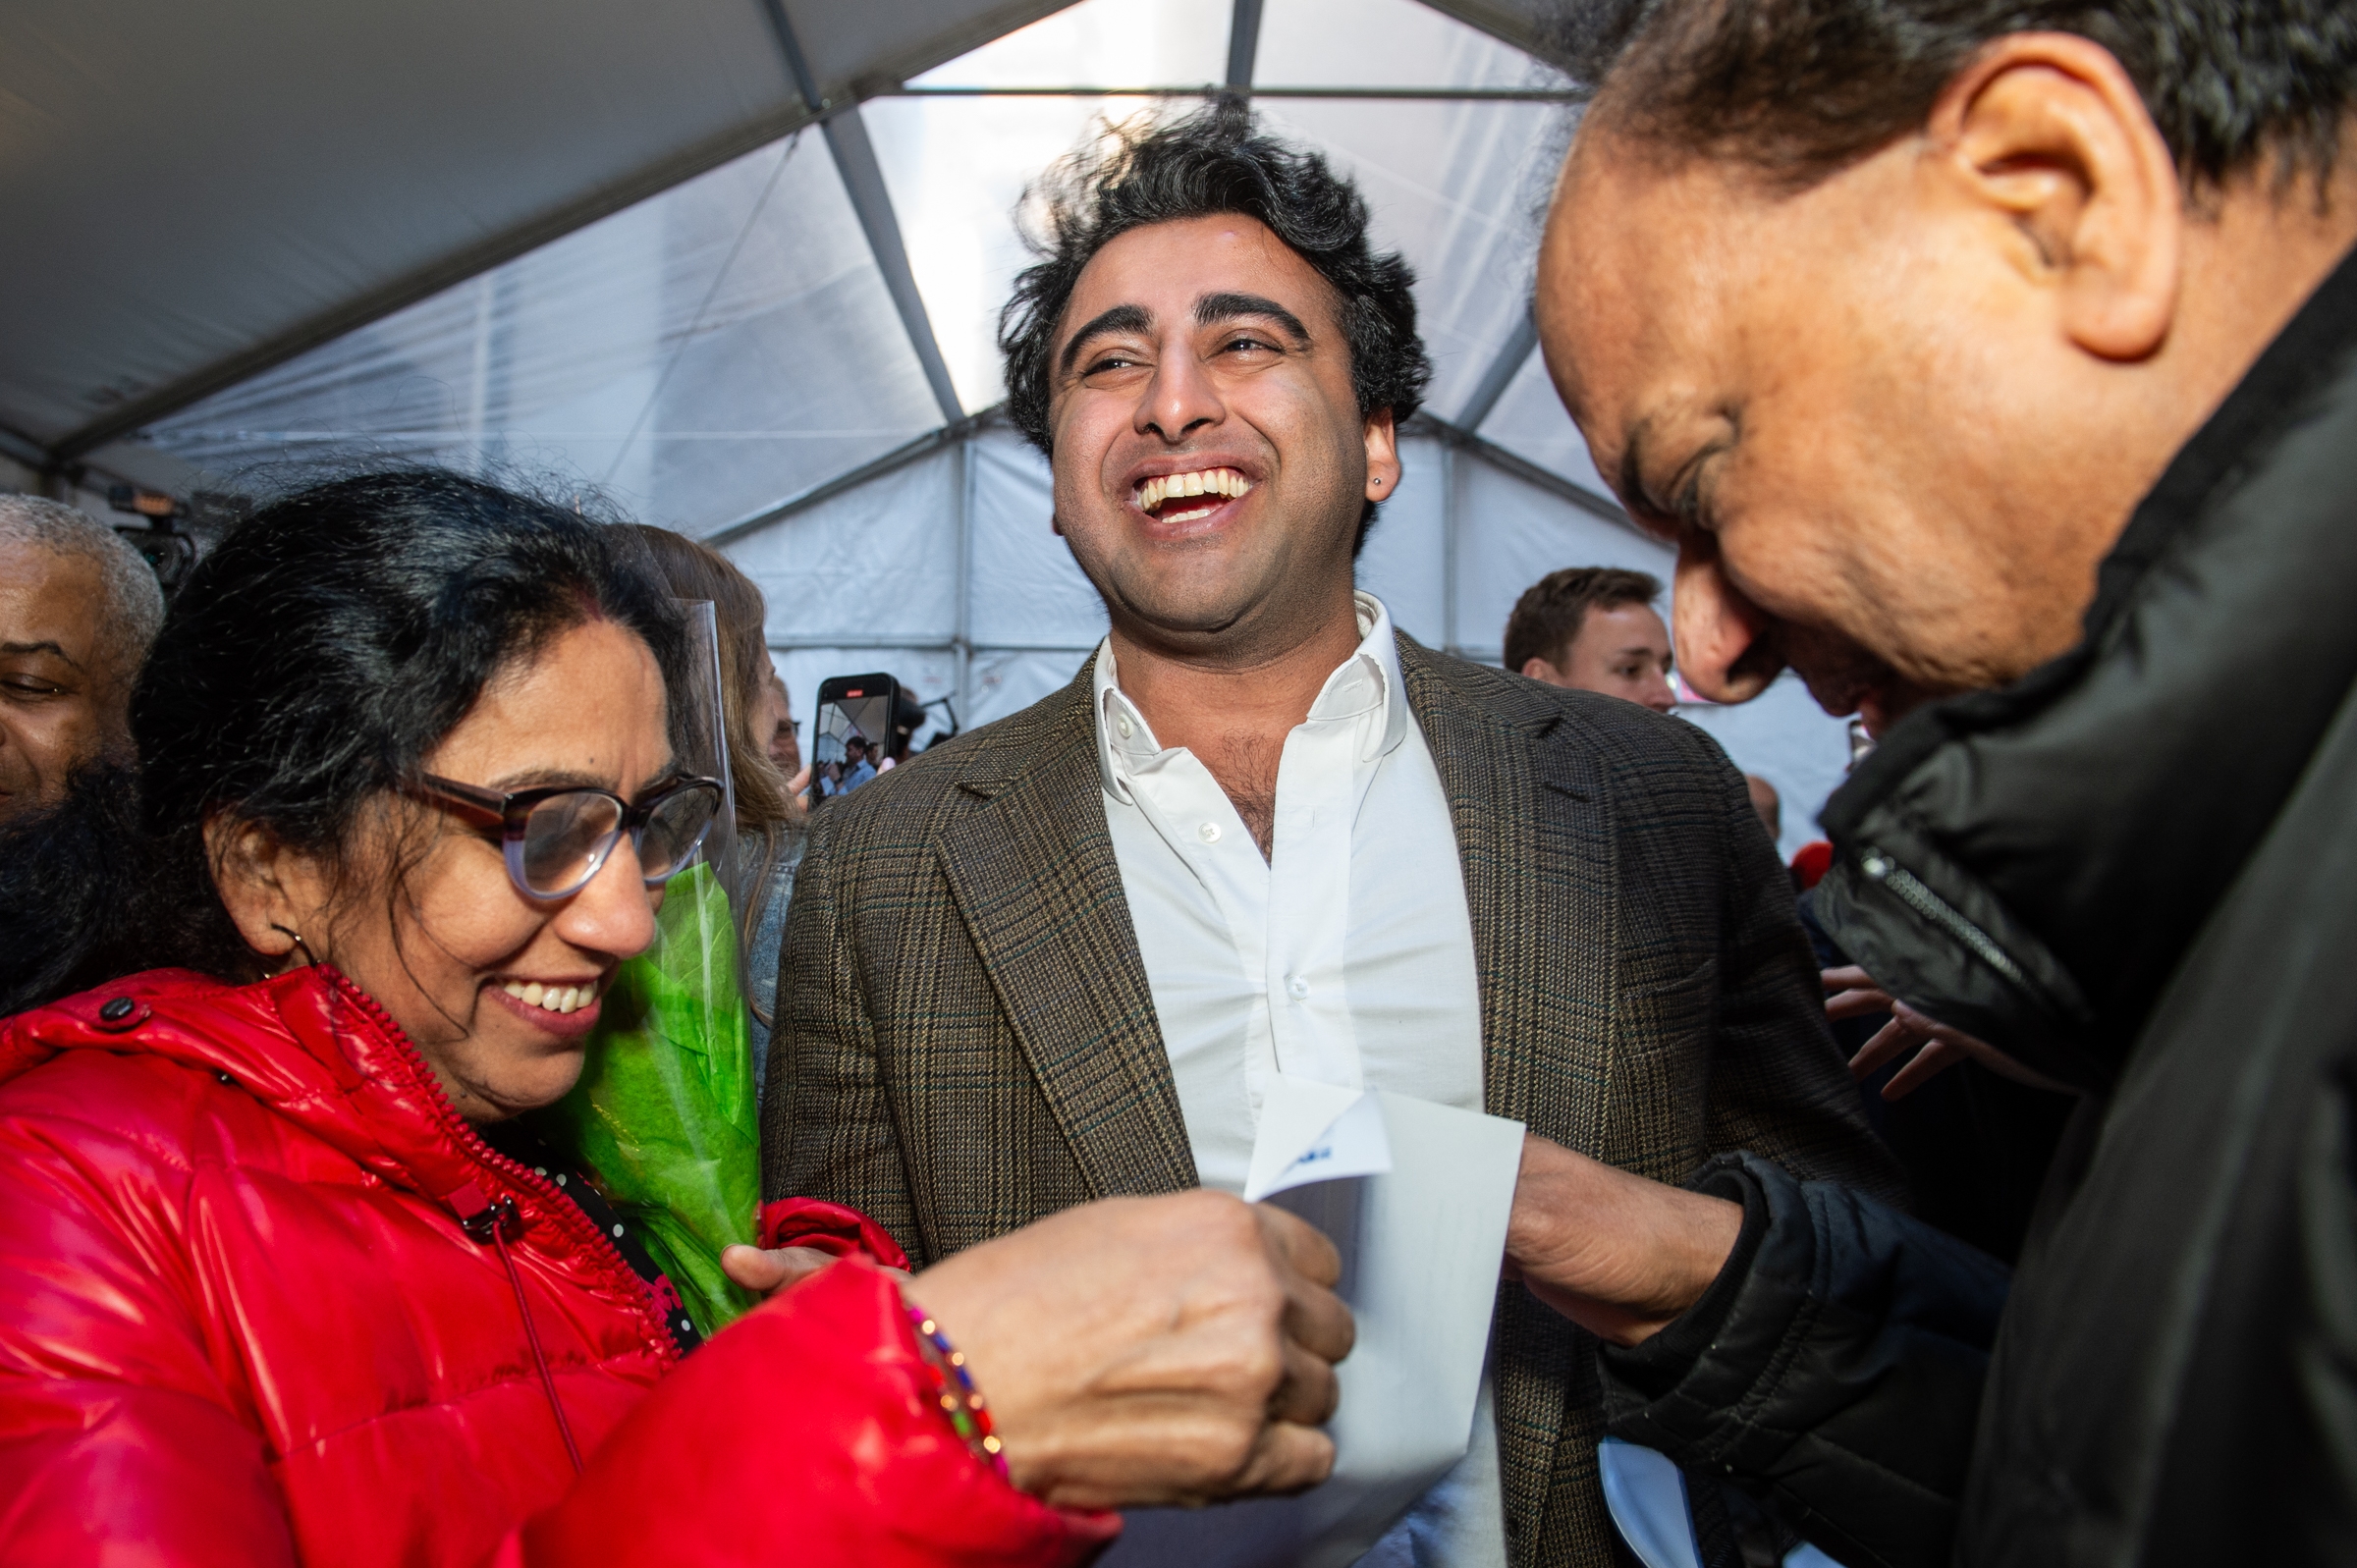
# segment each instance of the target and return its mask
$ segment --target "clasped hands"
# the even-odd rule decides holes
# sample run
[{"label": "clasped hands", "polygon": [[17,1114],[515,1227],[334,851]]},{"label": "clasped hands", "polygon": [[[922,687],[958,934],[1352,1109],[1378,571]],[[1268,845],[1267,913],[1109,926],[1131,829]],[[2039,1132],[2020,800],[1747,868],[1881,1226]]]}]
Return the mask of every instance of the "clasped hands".
[{"label": "clasped hands", "polygon": [[[1184,1504],[1304,1489],[1332,1472],[1334,1442],[1321,1429],[1338,1404],[1336,1366],[1355,1337],[1351,1315],[1334,1291],[1342,1261],[1328,1238],[1286,1211],[1202,1190],[1164,1197],[1099,1200],[960,1252],[904,1281],[904,1293],[943,1324],[991,1403],[1014,1484],[1060,1507],[1102,1508]],[[1609,1341],[1632,1345],[1670,1322],[1709,1286],[1741,1228],[1739,1206],[1640,1178],[1528,1136],[1507,1237],[1507,1271],[1548,1303]],[[740,1286],[763,1293],[783,1288],[834,1260],[810,1248],[727,1251],[722,1267]]]},{"label": "clasped hands", "polygon": [[[1355,1325],[1334,1289],[1342,1260],[1328,1239],[1289,1213],[1205,1190],[1161,1197],[1099,1200],[960,1252],[904,1281],[904,1295],[934,1317],[960,1351],[991,1406],[1014,1485],[1059,1507],[1105,1508],[1202,1503],[1235,1496],[1295,1491],[1324,1481],[1333,1468],[1334,1442],[1321,1429],[1340,1395],[1334,1366],[1350,1351]],[[764,1292],[782,1288],[834,1260],[810,1249],[727,1250],[721,1264],[739,1285]]]}]

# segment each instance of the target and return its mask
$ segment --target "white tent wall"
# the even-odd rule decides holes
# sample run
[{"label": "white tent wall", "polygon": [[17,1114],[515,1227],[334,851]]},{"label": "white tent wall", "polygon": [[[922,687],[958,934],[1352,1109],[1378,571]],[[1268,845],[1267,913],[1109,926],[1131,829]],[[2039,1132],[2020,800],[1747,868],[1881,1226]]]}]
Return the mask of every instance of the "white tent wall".
[{"label": "white tent wall", "polygon": [[[1545,376],[1528,311],[1539,214],[1567,131],[1565,82],[1532,52],[1540,0],[690,0],[653,11],[595,0],[534,27],[537,0],[482,16],[434,0],[417,27],[314,15],[291,33],[276,10],[220,0],[201,28],[148,0],[100,32],[67,0],[26,0],[0,31],[0,130],[23,129],[26,154],[0,173],[24,241],[0,321],[20,362],[0,368],[0,445],[59,488],[77,463],[171,491],[268,494],[317,464],[415,458],[605,499],[636,516],[723,544],[770,595],[770,644],[807,719],[821,677],[882,668],[969,727],[1012,713],[1067,681],[1104,632],[1103,609],[1052,530],[1046,467],[989,409],[1004,395],[993,328],[1024,249],[1011,216],[1022,189],[1095,122],[1238,88],[1273,131],[1325,154],[1368,198],[1375,243],[1408,257],[1435,374],[1425,413],[1401,438],[1406,476],[1370,538],[1358,575],[1423,642],[1494,662],[1514,597],[1551,568],[1613,563],[1669,574],[1667,551],[1626,524]],[[1847,747],[1788,681],[1746,710],[1685,709],[1785,795],[1787,847],[1805,838]],[[192,73],[221,88],[200,115],[151,86]]]},{"label": "white tent wall", "polygon": [[[838,675],[889,672],[921,701],[950,698],[961,727],[972,728],[1014,713],[1067,684],[1106,632],[1103,606],[1052,525],[1052,487],[1046,463],[1013,429],[992,421],[965,436],[723,546],[768,596],[770,648],[801,719],[809,720],[820,680]],[[1559,567],[1613,564],[1670,577],[1671,552],[1656,542],[1501,468],[1472,448],[1412,435],[1401,443],[1406,476],[1396,499],[1385,506],[1359,564],[1359,585],[1384,600],[1401,628],[1425,643],[1496,665],[1507,616],[1523,588]],[[1711,732],[1744,770],[1769,778],[1784,800],[1784,853],[1816,836],[1815,810],[1839,780],[1847,752],[1844,726],[1820,714],[1796,680],[1784,678],[1754,704],[1736,708],[1687,703],[1678,712]],[[1453,624],[1447,613],[1453,588],[1458,613]]]}]

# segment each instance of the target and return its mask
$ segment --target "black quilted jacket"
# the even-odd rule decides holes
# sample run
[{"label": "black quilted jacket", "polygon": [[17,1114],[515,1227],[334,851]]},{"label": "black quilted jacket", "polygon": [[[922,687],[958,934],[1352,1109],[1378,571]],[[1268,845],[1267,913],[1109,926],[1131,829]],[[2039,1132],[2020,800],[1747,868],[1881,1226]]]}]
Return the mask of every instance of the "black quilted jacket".
[{"label": "black quilted jacket", "polygon": [[1749,1204],[1743,1244],[1710,1296],[1651,1346],[1603,1356],[1614,1428],[1779,1500],[1828,1551],[1849,1564],[2079,1565],[2357,1563],[2357,263],[2343,262],[2162,478],[2106,563],[2081,647],[2014,685],[1916,714],[1836,797],[1826,818],[1839,852],[1818,906],[1839,944],[1906,1000],[2088,1091],[2012,1282],[1971,1250],[1836,1188],[1805,1186],[1760,1162],[1723,1162],[1704,1178]]}]

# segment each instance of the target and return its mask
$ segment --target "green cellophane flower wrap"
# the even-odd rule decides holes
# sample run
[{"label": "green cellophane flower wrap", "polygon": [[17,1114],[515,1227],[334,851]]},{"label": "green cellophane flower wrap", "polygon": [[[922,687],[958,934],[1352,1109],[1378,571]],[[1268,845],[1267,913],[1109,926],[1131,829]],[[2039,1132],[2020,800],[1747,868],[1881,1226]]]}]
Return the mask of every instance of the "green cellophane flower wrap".
[{"label": "green cellophane flower wrap", "polygon": [[672,880],[658,918],[658,940],[643,953],[621,964],[608,988],[580,1080],[572,1093],[543,1114],[545,1135],[582,1160],[619,1213],[640,1229],[652,1259],[673,1279],[697,1329],[709,1336],[754,1305],[754,1298],[726,1279],[717,1261],[726,1245],[755,1242],[759,1192],[756,1106],[745,1017],[738,986],[736,941],[728,898],[709,865],[698,863]]}]

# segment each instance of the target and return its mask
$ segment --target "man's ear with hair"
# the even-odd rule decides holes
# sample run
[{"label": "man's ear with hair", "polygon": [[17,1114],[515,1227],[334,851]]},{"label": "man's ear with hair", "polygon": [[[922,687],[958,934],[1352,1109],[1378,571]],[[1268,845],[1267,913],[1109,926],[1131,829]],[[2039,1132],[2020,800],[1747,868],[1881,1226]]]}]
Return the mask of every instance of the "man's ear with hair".
[{"label": "man's ear with hair", "polygon": [[223,813],[207,823],[204,830],[207,857],[221,901],[249,948],[273,965],[297,951],[298,934],[313,955],[325,956],[331,880],[315,856],[294,849],[263,826]]},{"label": "man's ear with hair", "polygon": [[1932,173],[2011,231],[2012,264],[2051,299],[2056,330],[2087,353],[2111,361],[2138,361],[2160,351],[2174,319],[2181,278],[2183,198],[2176,166],[2137,88],[2114,57],[2094,42],[2071,34],[2031,32],[2006,35],[1988,46],[1944,88],[1925,127]]},{"label": "man's ear with hair", "polygon": [[1398,452],[1397,428],[1392,409],[1387,406],[1364,416],[1363,427],[1368,473],[1364,496],[1367,501],[1379,503],[1390,500],[1398,489],[1402,473],[1402,466]]}]

